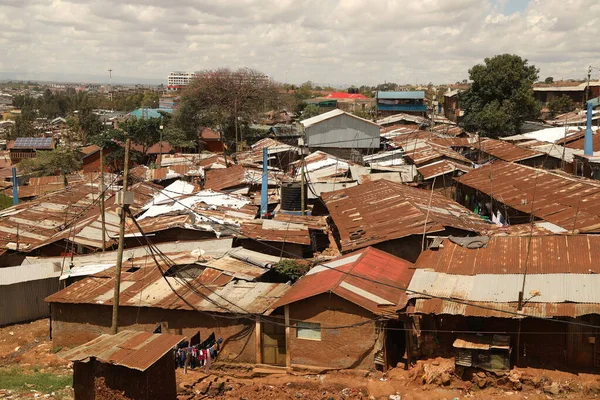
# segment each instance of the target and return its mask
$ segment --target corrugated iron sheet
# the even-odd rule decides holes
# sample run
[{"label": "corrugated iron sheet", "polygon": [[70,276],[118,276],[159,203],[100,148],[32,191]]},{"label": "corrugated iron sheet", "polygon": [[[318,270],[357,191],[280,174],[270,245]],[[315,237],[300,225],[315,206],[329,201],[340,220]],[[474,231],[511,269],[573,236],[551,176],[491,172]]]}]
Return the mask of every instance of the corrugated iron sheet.
[{"label": "corrugated iron sheet", "polygon": [[299,244],[304,245],[311,245],[310,234],[308,228],[304,225],[294,224],[287,222],[282,222],[273,220],[265,222],[270,220],[257,220],[253,221],[246,221],[241,224],[241,233],[240,238],[252,238],[257,240]]},{"label": "corrugated iron sheet", "polygon": [[472,232],[482,232],[489,228],[490,224],[486,223],[476,214],[439,194],[384,180],[379,180],[354,187],[327,193],[323,193],[322,197],[339,232],[342,251],[349,251],[375,244],[412,235],[442,231],[446,226]]},{"label": "corrugated iron sheet", "polygon": [[469,172],[472,168],[468,166],[454,162],[450,160],[443,160],[419,167],[417,170],[425,180],[433,179],[435,177],[443,175],[457,171],[464,172]]},{"label": "corrugated iron sheet", "polygon": [[[422,269],[416,269],[408,288],[408,292],[417,292],[413,294],[409,293],[409,297],[423,297],[422,292],[432,296],[479,302],[509,303],[518,300],[524,277],[522,274],[493,274],[455,275]],[[600,285],[600,275],[594,274],[570,274],[527,274],[525,281],[525,297],[529,302],[540,303],[562,303],[566,302],[579,303],[595,303],[600,304],[600,293],[597,289]]]},{"label": "corrugated iron sheet", "polygon": [[460,184],[473,188],[493,197],[497,201],[522,212],[530,214],[559,226],[570,231],[577,229],[582,232],[600,232],[600,182],[589,179],[561,174],[498,160],[492,163],[472,171],[456,179]]},{"label": "corrugated iron sheet", "polygon": [[505,141],[486,138],[472,144],[471,146],[479,149],[483,152],[488,154],[498,159],[510,162],[515,162],[524,160],[544,155],[544,153],[517,146]]},{"label": "corrugated iron sheet", "polygon": [[471,165],[471,161],[449,147],[444,145],[440,145],[428,139],[415,139],[411,137],[406,138],[402,137],[397,137],[393,139],[395,144],[401,147],[405,152],[405,157],[409,159],[414,164],[418,166],[424,165],[433,160],[440,159],[450,159],[466,165]]},{"label": "corrugated iron sheet", "polygon": [[412,263],[377,249],[370,247],[336,259],[325,264],[328,267],[320,266],[315,267],[306,275],[296,282],[293,286],[273,307],[278,307],[306,299],[324,293],[331,292],[376,314],[387,314],[390,305],[405,301],[405,291],[401,289],[407,286],[411,279],[412,273]]},{"label": "corrugated iron sheet", "polygon": [[[501,237],[491,237],[486,247],[475,249],[468,249],[446,240],[438,250],[426,250],[422,252],[415,264],[416,268],[430,269],[439,272],[458,275],[491,274],[524,274],[526,266],[528,274],[588,274],[592,271],[599,272],[598,263],[600,259],[600,236],[592,235],[554,235],[552,236],[535,236]],[[528,247],[531,243],[528,256]]]},{"label": "corrugated iron sheet", "polygon": [[178,344],[186,338],[180,335],[164,334],[155,334],[144,332],[130,331],[124,330],[115,335],[104,334],[89,342],[59,354],[63,358],[73,361],[83,361],[93,357],[102,362],[138,370],[143,372],[150,367],[170,351]]},{"label": "corrugated iron sheet", "polygon": [[445,315],[458,315],[474,317],[520,318],[531,317],[540,317],[544,318],[557,317],[567,317],[574,318],[586,315],[595,314],[600,314],[600,304],[554,303],[525,303],[521,312],[518,312],[518,302],[504,303],[473,302],[468,305],[449,300],[433,299],[417,299],[415,303],[414,313],[424,314]]},{"label": "corrugated iron sheet", "polygon": [[[155,268],[143,268],[135,272],[123,275],[121,282],[120,306],[124,306],[169,309],[196,310],[210,312],[263,314],[270,310],[273,303],[279,299],[290,287],[284,284],[253,282],[241,282],[233,281],[233,274],[206,267],[196,279],[186,279],[194,289],[183,285],[182,279],[173,277],[163,277],[161,272]],[[87,277],[46,298],[46,302],[113,305],[114,277]]]}]

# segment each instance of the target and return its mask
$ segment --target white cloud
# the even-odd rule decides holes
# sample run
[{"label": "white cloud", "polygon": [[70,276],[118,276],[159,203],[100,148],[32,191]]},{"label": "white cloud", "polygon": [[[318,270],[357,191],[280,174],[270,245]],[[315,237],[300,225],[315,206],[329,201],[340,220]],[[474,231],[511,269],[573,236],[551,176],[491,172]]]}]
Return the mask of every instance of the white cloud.
[{"label": "white cloud", "polygon": [[470,67],[487,57],[506,52],[519,54],[539,67],[541,77],[583,77],[588,65],[599,65],[600,2],[596,0],[533,0],[517,11],[505,12],[506,0],[424,0],[419,2],[346,0],[187,0],[166,2],[162,0],[3,0],[0,5],[0,71],[19,72],[21,76],[82,75],[104,76],[111,67],[115,76],[165,79],[170,70],[196,70],[221,67],[254,67],[278,79],[298,83],[310,79],[317,82],[355,84],[388,81],[411,82],[452,82],[466,78]]}]

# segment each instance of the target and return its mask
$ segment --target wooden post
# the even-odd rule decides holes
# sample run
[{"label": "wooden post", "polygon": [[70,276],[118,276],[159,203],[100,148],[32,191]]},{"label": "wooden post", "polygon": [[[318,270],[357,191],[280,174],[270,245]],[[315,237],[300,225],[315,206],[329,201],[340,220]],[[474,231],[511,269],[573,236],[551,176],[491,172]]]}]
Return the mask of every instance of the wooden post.
[{"label": "wooden post", "polygon": [[255,346],[256,364],[262,364],[262,359],[261,338],[261,323],[259,318],[257,315],[255,325]]},{"label": "wooden post", "polygon": [[289,312],[289,305],[285,305],[284,308],[285,333],[285,337],[286,343],[285,341],[286,355],[286,366],[290,371],[291,367],[291,359],[290,346],[291,330]]},{"label": "wooden post", "polygon": [[100,202],[101,220],[102,242],[102,251],[105,252],[106,248],[106,236],[105,213],[105,198],[104,175],[104,166],[103,147],[100,150],[100,170],[101,174],[100,195]]},{"label": "wooden post", "polygon": [[[115,277],[114,294],[113,302],[112,323],[111,330],[113,335],[118,333],[118,312],[120,292],[120,283],[121,273],[123,254],[126,217],[130,205],[125,204],[125,200],[123,197],[123,203],[120,212],[120,226],[118,248]],[[125,153],[123,179],[123,190],[122,188],[123,195],[126,191],[128,186],[129,160],[130,140],[128,137],[125,144]]]}]

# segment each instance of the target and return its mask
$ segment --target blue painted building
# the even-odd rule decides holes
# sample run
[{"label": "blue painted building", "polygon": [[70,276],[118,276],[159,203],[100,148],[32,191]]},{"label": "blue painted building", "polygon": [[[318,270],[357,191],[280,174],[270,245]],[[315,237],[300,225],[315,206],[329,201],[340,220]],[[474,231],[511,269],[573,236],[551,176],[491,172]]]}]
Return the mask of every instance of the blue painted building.
[{"label": "blue painted building", "polygon": [[128,116],[133,116],[139,119],[161,118],[162,116],[159,111],[172,113],[173,111],[174,110],[164,109],[143,108],[139,108],[135,110],[128,114]]},{"label": "blue painted building", "polygon": [[383,116],[387,116],[399,113],[405,113],[422,116],[425,116],[427,110],[427,106],[425,103],[425,91],[378,91],[376,95],[376,102],[378,115]]}]

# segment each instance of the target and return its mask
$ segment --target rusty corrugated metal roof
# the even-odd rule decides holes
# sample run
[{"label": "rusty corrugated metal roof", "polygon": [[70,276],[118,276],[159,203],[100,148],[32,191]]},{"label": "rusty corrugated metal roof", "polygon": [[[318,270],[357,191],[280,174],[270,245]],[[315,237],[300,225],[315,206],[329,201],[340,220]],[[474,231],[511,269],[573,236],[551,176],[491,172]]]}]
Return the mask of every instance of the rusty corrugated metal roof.
[{"label": "rusty corrugated metal roof", "polygon": [[104,334],[91,341],[59,354],[60,357],[73,361],[83,361],[93,357],[105,363],[116,365],[138,370],[143,372],[150,367],[170,351],[178,344],[186,338],[180,335],[164,334],[154,334],[150,333],[124,330],[115,335]]},{"label": "rusty corrugated metal roof", "polygon": [[393,138],[395,143],[404,149],[405,153],[405,157],[412,161],[415,165],[420,166],[426,164],[431,161],[441,158],[454,160],[471,166],[472,162],[448,146],[438,144],[428,139],[415,139],[403,140],[403,138]]},{"label": "rusty corrugated metal roof", "polygon": [[339,233],[342,251],[350,251],[378,243],[417,234],[421,236],[427,223],[426,233],[442,231],[446,226],[472,232],[483,232],[491,226],[469,210],[442,195],[385,180],[377,180],[350,188],[322,194],[322,198]]},{"label": "rusty corrugated metal roof", "polygon": [[304,245],[310,245],[311,241],[310,234],[307,226],[288,222],[284,222],[276,220],[268,220],[265,219],[261,220],[246,221],[241,223],[241,233],[240,238],[250,238],[263,241],[268,241],[299,244]]},{"label": "rusty corrugated metal roof", "polygon": [[[530,237],[526,236],[506,237],[491,237],[486,247],[475,249],[466,248],[447,240],[443,241],[443,246],[436,250],[430,249],[423,251],[415,263],[415,268],[430,269],[439,272],[460,275],[489,274],[523,274],[527,266],[527,273],[532,274],[567,273],[587,274],[591,271],[600,272],[597,260],[600,260],[600,236],[592,235],[550,235]],[[529,256],[527,256],[529,243]]]},{"label": "rusty corrugated metal roof", "polygon": [[543,153],[526,148],[517,146],[505,141],[487,138],[485,138],[472,144],[471,146],[479,149],[483,152],[488,154],[498,159],[510,162],[515,162],[545,155]]},{"label": "rusty corrugated metal roof", "polygon": [[561,174],[512,163],[497,160],[489,164],[454,179],[461,184],[478,190],[484,193],[507,206],[550,222],[570,231],[577,229],[582,232],[600,232],[600,182],[589,179]]},{"label": "rusty corrugated metal roof", "polygon": [[423,314],[446,315],[457,315],[475,317],[521,318],[530,317],[539,317],[543,318],[556,317],[567,317],[574,318],[586,315],[595,314],[600,314],[600,304],[566,303],[524,303],[522,311],[518,312],[518,302],[504,303],[478,302],[473,302],[469,304],[463,304],[452,300],[432,299],[416,299],[415,306],[413,312]]},{"label": "rusty corrugated metal roof", "polygon": [[306,299],[324,293],[331,292],[376,314],[387,313],[389,306],[397,304],[399,299],[405,298],[405,291],[392,286],[406,287],[412,278],[412,263],[375,248],[370,247],[346,255],[317,266],[312,269],[303,277],[296,282],[292,287],[273,307],[278,307]]},{"label": "rusty corrugated metal roof", "polygon": [[[270,312],[272,304],[288,290],[289,286],[284,284],[234,281],[234,274],[210,268],[204,268],[197,278],[177,278],[170,276],[164,277],[157,268],[143,268],[135,272],[122,276],[121,284],[120,306],[145,307],[168,309],[195,310],[207,312],[261,314]],[[83,279],[46,298],[48,303],[90,304],[113,305],[114,277],[94,277]],[[193,289],[182,283],[185,279]]]},{"label": "rusty corrugated metal roof", "polygon": [[430,164],[427,164],[417,168],[417,171],[420,173],[424,180],[432,179],[438,176],[444,175],[449,173],[460,172],[469,172],[472,168],[456,162],[449,160],[444,159]]}]

